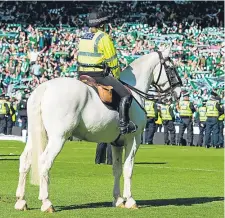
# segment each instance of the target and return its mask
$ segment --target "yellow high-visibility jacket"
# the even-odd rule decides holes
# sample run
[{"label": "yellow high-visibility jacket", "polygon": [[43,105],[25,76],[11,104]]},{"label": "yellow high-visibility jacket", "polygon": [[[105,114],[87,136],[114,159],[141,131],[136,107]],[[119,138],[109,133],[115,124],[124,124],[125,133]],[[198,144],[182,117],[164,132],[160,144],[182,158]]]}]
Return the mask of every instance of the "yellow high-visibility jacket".
[{"label": "yellow high-visibility jacket", "polygon": [[79,43],[78,60],[78,64],[79,66],[78,71],[81,72],[101,72],[102,70],[101,66],[105,63],[109,66],[114,76],[114,77],[119,78],[120,76],[120,69],[118,60],[115,47],[114,48],[113,42],[108,34],[102,31],[99,30],[95,33],[86,33],[81,39]]}]

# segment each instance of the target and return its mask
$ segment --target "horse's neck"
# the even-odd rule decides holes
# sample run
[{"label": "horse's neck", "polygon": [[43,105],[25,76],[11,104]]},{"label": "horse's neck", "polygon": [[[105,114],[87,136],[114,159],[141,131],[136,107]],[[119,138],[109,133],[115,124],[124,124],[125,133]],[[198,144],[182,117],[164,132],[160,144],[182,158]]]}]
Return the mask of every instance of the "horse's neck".
[{"label": "horse's neck", "polygon": [[154,69],[158,62],[157,55],[156,57],[155,53],[151,53],[151,54],[143,56],[140,58],[136,60],[121,73],[121,75],[120,79],[125,82],[139,90],[143,92],[147,93],[152,82],[154,74],[153,76],[153,73]]}]

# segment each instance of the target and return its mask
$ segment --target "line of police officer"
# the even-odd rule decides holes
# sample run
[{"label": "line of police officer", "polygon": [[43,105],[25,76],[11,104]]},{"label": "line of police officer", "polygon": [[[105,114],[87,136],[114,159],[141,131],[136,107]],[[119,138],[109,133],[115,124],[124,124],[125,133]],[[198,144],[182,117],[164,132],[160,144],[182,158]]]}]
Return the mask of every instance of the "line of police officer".
[{"label": "line of police officer", "polygon": [[15,116],[16,106],[14,105],[12,100],[7,96],[0,96],[0,134],[4,134],[11,135],[12,133],[12,129],[13,125],[15,122]]},{"label": "line of police officer", "polygon": [[[24,95],[23,95],[21,100],[17,106],[16,102],[14,100],[9,98],[9,96],[2,95],[1,97],[0,95],[0,134],[12,135],[12,129],[14,125],[15,127],[16,117],[17,116],[18,119],[17,119],[21,125],[22,129],[26,129],[27,127],[27,97]],[[17,115],[16,112],[16,111],[18,111]]]},{"label": "line of police officer", "polygon": [[206,148],[209,148],[210,146],[211,145],[217,148],[222,147],[224,147],[224,138],[223,134],[224,122],[224,107],[216,93],[212,92],[210,99],[207,102],[203,102],[203,104],[199,109],[199,128],[200,130],[198,142],[197,146],[202,146],[203,142],[204,134],[205,131],[205,144]]},{"label": "line of police officer", "polygon": [[[176,137],[175,125],[174,124],[175,118],[172,106],[172,99],[166,100],[161,105],[159,112],[154,101],[146,100],[145,103],[145,111],[146,109],[148,119],[146,127],[146,140],[147,144],[153,144],[153,139],[155,131],[156,131],[154,122],[158,119],[158,112],[161,117],[164,128],[164,143],[167,145],[186,145],[186,143],[183,137],[186,128],[187,130],[187,145],[192,146],[193,146],[193,114],[196,110],[193,104],[189,99],[189,95],[186,91],[183,95],[183,100],[180,100],[176,105],[175,111],[179,113],[181,121],[179,125],[179,131],[177,143],[175,139]],[[206,102],[203,102],[203,106],[198,109],[199,117],[199,137],[198,141],[197,146],[202,146],[203,142],[204,134],[205,131],[205,145],[208,149],[211,143],[215,148],[224,147],[223,127],[224,129],[224,106],[218,103],[219,98],[216,93],[212,92],[210,99]],[[169,131],[170,133],[170,141],[169,138]]]},{"label": "line of police officer", "polygon": [[[174,145],[176,144],[175,139],[175,127],[174,123],[175,119],[175,116],[173,112],[173,108],[171,106],[171,99],[169,99],[164,101],[164,105],[162,103],[160,109],[158,109],[156,104],[154,101],[150,100],[146,100],[145,103],[145,109],[147,113],[147,117],[146,132],[146,144],[153,144],[153,140],[154,134],[157,130],[156,127],[156,123],[161,123],[161,122],[157,122],[162,120],[162,125],[163,123],[164,129],[164,140],[165,144],[169,145],[170,144]],[[169,132],[170,134],[170,141],[169,138]]]}]

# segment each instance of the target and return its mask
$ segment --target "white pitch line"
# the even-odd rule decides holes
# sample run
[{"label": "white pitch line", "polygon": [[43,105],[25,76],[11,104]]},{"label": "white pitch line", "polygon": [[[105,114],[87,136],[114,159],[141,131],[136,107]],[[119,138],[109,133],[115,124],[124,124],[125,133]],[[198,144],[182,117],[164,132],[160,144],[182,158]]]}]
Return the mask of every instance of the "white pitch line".
[{"label": "white pitch line", "polygon": [[196,168],[185,168],[177,167],[173,167],[161,166],[163,167],[159,166],[147,166],[143,164],[144,165],[137,165],[139,164],[135,165],[135,166],[142,167],[148,167],[155,168],[164,169],[168,169],[183,170],[198,171],[214,172],[223,172],[223,170],[206,169]]},{"label": "white pitch line", "polygon": [[[150,165],[145,164],[147,165],[142,164],[144,165],[135,164],[135,167],[148,167],[162,169],[166,169],[181,170],[199,171],[212,172],[220,172],[220,173],[224,171],[222,170],[207,169],[193,168],[187,168],[173,167],[161,166],[163,167],[157,166],[156,166],[153,164],[152,166]],[[54,161],[60,163],[76,164],[80,163],[81,164],[93,164],[91,161],[90,163],[84,162],[77,162],[73,161],[75,162],[71,161],[72,162],[68,161]]]},{"label": "white pitch line", "polygon": [[10,148],[18,148],[16,147],[0,147],[1,148],[7,149]]}]

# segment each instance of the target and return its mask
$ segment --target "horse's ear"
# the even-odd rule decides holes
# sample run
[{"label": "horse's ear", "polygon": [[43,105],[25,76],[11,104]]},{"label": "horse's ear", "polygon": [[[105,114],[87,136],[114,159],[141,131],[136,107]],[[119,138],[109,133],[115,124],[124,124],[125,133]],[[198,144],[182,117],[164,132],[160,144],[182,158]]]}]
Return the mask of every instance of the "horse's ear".
[{"label": "horse's ear", "polygon": [[165,58],[169,57],[171,50],[171,45],[165,49],[162,53],[163,57]]}]

